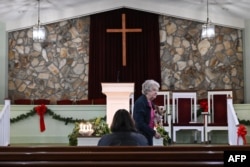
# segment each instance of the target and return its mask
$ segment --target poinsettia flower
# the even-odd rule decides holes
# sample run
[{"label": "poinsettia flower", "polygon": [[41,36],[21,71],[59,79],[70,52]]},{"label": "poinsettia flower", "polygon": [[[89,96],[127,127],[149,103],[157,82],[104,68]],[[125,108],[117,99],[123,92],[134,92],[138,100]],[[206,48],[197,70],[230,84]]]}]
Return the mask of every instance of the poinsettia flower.
[{"label": "poinsettia flower", "polygon": [[200,103],[200,108],[202,108],[204,112],[208,112],[208,104],[207,100],[203,99],[205,100],[201,100]]}]

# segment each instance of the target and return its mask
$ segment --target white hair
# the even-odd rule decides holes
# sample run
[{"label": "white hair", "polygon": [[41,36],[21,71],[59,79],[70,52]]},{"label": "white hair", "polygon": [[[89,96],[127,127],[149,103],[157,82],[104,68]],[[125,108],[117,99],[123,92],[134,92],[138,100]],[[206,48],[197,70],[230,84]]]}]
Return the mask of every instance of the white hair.
[{"label": "white hair", "polygon": [[142,94],[146,95],[146,94],[152,90],[152,88],[157,88],[158,90],[160,86],[159,83],[154,80],[150,79],[152,80],[146,80],[142,85]]}]

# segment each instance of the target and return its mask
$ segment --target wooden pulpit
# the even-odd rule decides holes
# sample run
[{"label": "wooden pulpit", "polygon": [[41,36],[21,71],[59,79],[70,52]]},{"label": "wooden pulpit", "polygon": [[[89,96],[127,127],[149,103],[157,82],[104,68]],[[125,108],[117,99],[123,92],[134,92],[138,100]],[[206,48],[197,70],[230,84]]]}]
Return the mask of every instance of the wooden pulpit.
[{"label": "wooden pulpit", "polygon": [[129,111],[130,111],[130,98],[134,93],[134,83],[102,83],[102,94],[103,92],[106,96],[106,102],[107,100],[106,109],[107,124],[110,126],[112,122],[113,116],[118,109],[125,109]]}]

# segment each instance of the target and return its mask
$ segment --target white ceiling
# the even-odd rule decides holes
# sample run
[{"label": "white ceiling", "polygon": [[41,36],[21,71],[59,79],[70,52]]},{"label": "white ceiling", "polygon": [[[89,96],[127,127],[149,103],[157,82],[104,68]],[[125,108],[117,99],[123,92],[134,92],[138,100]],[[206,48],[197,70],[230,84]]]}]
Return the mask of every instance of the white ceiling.
[{"label": "white ceiling", "polygon": [[[204,22],[206,21],[207,13],[206,0],[41,0],[40,7],[41,5],[41,22],[44,24],[55,22],[66,19],[73,18],[100,12],[124,7],[162,14]],[[37,23],[37,0],[0,0],[0,22],[5,23],[7,32],[8,31],[30,27]],[[250,0],[209,0],[209,17],[214,23],[232,27],[244,28],[244,20],[250,20]]]}]

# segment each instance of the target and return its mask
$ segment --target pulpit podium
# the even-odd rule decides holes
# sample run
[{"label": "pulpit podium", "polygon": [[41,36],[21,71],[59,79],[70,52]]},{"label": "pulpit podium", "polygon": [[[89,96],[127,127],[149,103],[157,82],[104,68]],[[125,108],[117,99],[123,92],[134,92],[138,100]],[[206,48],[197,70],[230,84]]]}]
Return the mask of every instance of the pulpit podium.
[{"label": "pulpit podium", "polygon": [[107,102],[106,106],[106,110],[107,124],[110,126],[112,122],[113,116],[118,109],[125,109],[129,111],[130,111],[130,99],[132,96],[132,102],[133,104],[134,87],[134,83],[102,83],[102,93],[106,95],[106,102]]}]

